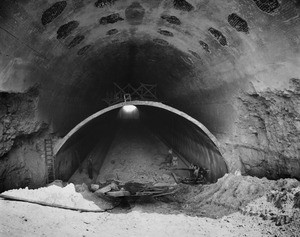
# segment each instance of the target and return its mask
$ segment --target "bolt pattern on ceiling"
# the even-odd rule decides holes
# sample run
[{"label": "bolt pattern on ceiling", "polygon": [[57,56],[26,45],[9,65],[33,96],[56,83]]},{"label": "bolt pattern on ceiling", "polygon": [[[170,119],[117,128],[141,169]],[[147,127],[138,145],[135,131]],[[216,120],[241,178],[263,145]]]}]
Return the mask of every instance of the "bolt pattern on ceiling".
[{"label": "bolt pattern on ceiling", "polygon": [[222,46],[227,46],[227,40],[225,36],[218,30],[212,27],[211,26],[208,30],[212,35]]},{"label": "bolt pattern on ceiling", "polygon": [[65,1],[59,1],[61,2],[57,2],[48,9],[42,14],[42,18],[41,20],[43,25],[46,25],[53,21],[53,20],[61,14],[66,7],[67,6],[67,2]]},{"label": "bolt pattern on ceiling", "polygon": [[203,41],[201,40],[200,39],[199,43],[202,48],[207,52],[210,53],[209,45]]},{"label": "bolt pattern on ceiling", "polygon": [[118,33],[119,31],[116,29],[112,29],[108,31],[107,30],[107,35],[113,35]]},{"label": "bolt pattern on ceiling", "polygon": [[81,35],[79,35],[75,37],[68,45],[68,47],[69,49],[74,47],[80,44],[85,38],[85,36]]},{"label": "bolt pattern on ceiling", "polygon": [[171,32],[166,30],[159,29],[158,32],[159,34],[170,37],[173,37],[175,35]]},{"label": "bolt pattern on ceiling", "polygon": [[[144,7],[138,2],[132,2],[125,10],[125,17],[127,22],[131,25],[137,25],[142,24],[146,11]],[[41,21],[43,25],[47,25],[60,15],[61,15],[67,6],[67,1],[58,1],[43,12]],[[249,35],[249,27],[247,21],[236,13],[228,14],[227,22],[228,20],[229,25],[239,32],[243,32]],[[278,0],[253,0],[253,1],[259,9],[267,13],[275,13],[273,12],[281,6]],[[80,24],[76,19],[63,25],[61,25],[57,31],[57,39],[66,39]],[[124,20],[119,13],[113,13],[109,15],[100,17],[99,22],[100,25],[114,24]],[[190,12],[195,10],[195,8],[192,4],[185,0],[172,0],[174,9],[182,11]],[[228,46],[228,42],[224,34],[219,30],[209,26],[208,31],[219,44],[223,46]],[[170,24],[179,26],[183,23],[176,15],[163,14],[159,17],[167,24]],[[103,8],[107,6],[111,7],[117,3],[117,0],[97,0],[94,4],[96,8]],[[66,47],[70,49],[78,45],[86,38],[81,34],[75,37]],[[157,32],[164,36],[173,37],[174,33],[166,29],[158,29]],[[205,52],[210,53],[211,51],[208,44],[202,40],[199,40],[200,45]],[[159,38],[152,40],[156,43],[162,45],[169,45],[169,42]],[[90,47],[89,45],[83,47],[78,51],[78,55],[82,55],[86,53]],[[120,31],[114,28],[107,31],[105,35],[114,35]]]},{"label": "bolt pattern on ceiling", "polygon": [[87,45],[85,46],[80,49],[79,49],[77,54],[80,56],[86,54],[91,47],[91,45]]},{"label": "bolt pattern on ceiling", "polygon": [[235,13],[233,13],[228,16],[228,23],[234,28],[238,31],[246,33],[249,33],[249,30],[248,23],[243,19]]},{"label": "bolt pattern on ceiling", "polygon": [[161,18],[165,20],[169,23],[171,24],[180,25],[181,23],[181,21],[175,16],[166,15],[162,15]]},{"label": "bolt pattern on ceiling", "polygon": [[136,2],[133,2],[131,5],[126,8],[125,12],[126,20],[130,23],[128,24],[134,25],[138,25],[142,23],[145,14],[145,10],[140,3]]},{"label": "bolt pattern on ceiling", "polygon": [[169,44],[167,41],[162,39],[156,38],[157,39],[153,39],[153,42],[160,45],[164,46],[168,46]]},{"label": "bolt pattern on ceiling", "polygon": [[120,16],[118,13],[114,13],[114,14],[109,15],[105,17],[101,17],[100,21],[98,22],[102,25],[112,24],[118,22],[118,21],[122,21],[125,20],[121,17]]},{"label": "bolt pattern on ceiling", "polygon": [[267,13],[274,13],[276,9],[278,9],[280,6],[280,4],[278,0],[253,0],[259,9]]},{"label": "bolt pattern on ceiling", "polygon": [[201,59],[200,55],[195,52],[191,50],[188,51],[196,58],[200,60]]},{"label": "bolt pattern on ceiling", "polygon": [[174,8],[179,10],[186,11],[190,11],[194,10],[194,8],[191,4],[184,0],[175,0],[173,1],[174,7]]},{"label": "bolt pattern on ceiling", "polygon": [[79,22],[77,21],[73,21],[69,22],[61,26],[57,31],[57,39],[64,39],[72,33],[72,31],[73,31],[79,26]]},{"label": "bolt pattern on ceiling", "polygon": [[106,6],[110,6],[114,4],[116,1],[117,0],[99,0],[95,2],[95,6],[99,8],[102,8]]}]

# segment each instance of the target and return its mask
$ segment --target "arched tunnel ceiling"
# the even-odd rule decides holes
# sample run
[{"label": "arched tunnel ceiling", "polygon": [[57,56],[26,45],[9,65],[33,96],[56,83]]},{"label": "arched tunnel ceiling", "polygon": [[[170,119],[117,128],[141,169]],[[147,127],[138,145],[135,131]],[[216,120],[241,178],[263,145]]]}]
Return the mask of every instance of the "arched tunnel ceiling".
[{"label": "arched tunnel ceiling", "polygon": [[15,1],[3,0],[0,4],[0,59],[0,90],[6,91],[22,92],[37,84],[40,89],[40,114],[42,118],[53,122],[54,128],[61,133],[66,133],[77,123],[89,115],[106,106],[102,100],[112,87],[114,81],[120,84],[135,83],[157,83],[160,99],[198,119],[214,133],[226,133],[231,126],[236,114],[233,97],[241,90],[262,90],[266,88],[283,88],[288,86],[288,79],[299,76],[299,41],[300,29],[299,18],[300,8],[298,0],[225,0],[157,0],[147,1],[95,0],[87,1],[79,0],[61,1],[43,0],[38,2],[33,0]]}]

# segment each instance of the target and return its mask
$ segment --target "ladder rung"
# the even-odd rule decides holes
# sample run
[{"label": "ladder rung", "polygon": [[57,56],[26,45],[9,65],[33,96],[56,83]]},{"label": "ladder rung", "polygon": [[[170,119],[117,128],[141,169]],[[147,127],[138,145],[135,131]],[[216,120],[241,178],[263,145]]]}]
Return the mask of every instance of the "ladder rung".
[{"label": "ladder rung", "polygon": [[48,173],[47,178],[47,182],[49,183],[55,180],[55,168],[53,152],[53,144],[52,139],[48,139],[50,138],[44,140],[44,147],[45,157],[47,168]]}]

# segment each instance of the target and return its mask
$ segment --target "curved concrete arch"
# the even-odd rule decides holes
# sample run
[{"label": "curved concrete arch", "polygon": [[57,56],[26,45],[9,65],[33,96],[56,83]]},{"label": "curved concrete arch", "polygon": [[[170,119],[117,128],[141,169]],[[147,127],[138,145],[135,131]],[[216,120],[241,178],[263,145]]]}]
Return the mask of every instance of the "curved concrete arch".
[{"label": "curved concrete arch", "polygon": [[54,150],[54,154],[55,156],[58,152],[68,140],[68,139],[88,123],[94,119],[106,113],[116,109],[121,108],[125,105],[134,105],[138,106],[138,105],[155,107],[158,108],[166,110],[176,114],[188,120],[192,123],[194,124],[202,130],[212,141],[217,147],[221,153],[220,145],[218,141],[214,135],[201,123],[187,114],[179,110],[172,107],[159,102],[151,101],[138,101],[134,101],[124,102],[113,105],[103,109],[91,115],[82,121],[78,124],[62,139],[55,145]]}]

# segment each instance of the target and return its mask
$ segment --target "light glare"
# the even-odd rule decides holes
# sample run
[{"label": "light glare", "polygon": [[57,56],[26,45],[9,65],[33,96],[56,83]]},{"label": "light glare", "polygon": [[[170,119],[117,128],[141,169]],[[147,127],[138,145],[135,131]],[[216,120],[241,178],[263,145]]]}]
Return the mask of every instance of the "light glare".
[{"label": "light glare", "polygon": [[137,110],[137,107],[133,105],[127,105],[123,106],[123,108],[124,112],[129,113],[131,113]]}]

